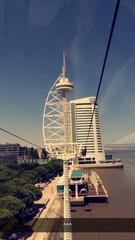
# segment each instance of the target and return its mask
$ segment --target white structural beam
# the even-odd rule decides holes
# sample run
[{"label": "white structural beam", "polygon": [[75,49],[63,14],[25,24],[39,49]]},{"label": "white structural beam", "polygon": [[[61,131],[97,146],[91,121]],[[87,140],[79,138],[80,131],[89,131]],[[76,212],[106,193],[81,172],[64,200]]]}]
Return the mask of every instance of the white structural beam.
[{"label": "white structural beam", "polygon": [[63,112],[62,107],[62,103],[61,105],[62,100],[60,94],[56,91],[55,87],[60,78],[61,78],[62,74],[56,79],[56,80],[49,92],[46,99],[44,107],[43,122],[42,128],[43,130],[43,135],[45,147],[49,144],[56,143],[58,144],[64,142],[64,136],[63,127],[62,114]]},{"label": "white structural beam", "polygon": [[[69,190],[69,186],[68,169],[68,160],[65,159],[63,162],[64,172],[64,240],[72,240],[72,230],[71,218],[70,201]],[[66,155],[65,157],[67,157]]]}]

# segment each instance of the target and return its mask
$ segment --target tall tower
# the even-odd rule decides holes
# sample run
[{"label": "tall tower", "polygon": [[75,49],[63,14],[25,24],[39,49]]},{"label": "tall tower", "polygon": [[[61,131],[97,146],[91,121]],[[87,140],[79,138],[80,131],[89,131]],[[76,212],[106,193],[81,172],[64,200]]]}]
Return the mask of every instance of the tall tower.
[{"label": "tall tower", "polygon": [[71,157],[71,155],[75,156],[76,149],[75,144],[71,144],[71,139],[70,116],[70,105],[68,101],[68,94],[73,91],[74,86],[69,80],[66,75],[65,57],[65,53],[63,53],[63,62],[62,73],[55,82],[48,94],[45,104],[43,118],[43,133],[44,141],[46,149],[50,152],[52,156],[60,157],[59,156],[63,159],[64,181],[64,236],[64,240],[72,240],[71,225],[71,214],[70,207],[69,190],[68,167],[68,161]]},{"label": "tall tower", "polygon": [[69,152],[70,132],[69,114],[68,99],[67,97],[69,92],[73,91],[73,85],[65,75],[65,56],[63,53],[63,64],[62,75],[55,87],[56,91],[60,94],[62,107],[63,112],[62,117],[63,121],[64,139],[64,147],[63,158],[64,180],[64,240],[72,240],[71,225],[71,216],[70,205],[69,188],[68,169]]},{"label": "tall tower", "polygon": [[[93,122],[90,130],[89,137],[88,134],[90,122],[92,115],[93,109],[94,107],[95,97],[88,97],[84,98],[78,99],[71,101],[70,100],[71,114],[71,137],[73,142],[76,142],[82,144],[82,148],[86,146],[87,150],[87,153],[85,158],[85,162],[84,163],[84,158],[79,158],[77,162],[81,164],[86,163],[90,163],[94,161],[98,162],[105,159],[104,146],[103,148],[101,133],[99,120],[98,105],[96,105],[95,114],[94,112]],[[87,142],[87,138],[88,136],[88,140]]]},{"label": "tall tower", "polygon": [[61,153],[65,152],[65,147],[64,143],[69,146],[69,142],[70,144],[70,149],[71,147],[71,136],[70,115],[70,105],[67,98],[69,92],[73,91],[74,86],[73,85],[66,76],[65,63],[65,56],[63,53],[63,63],[62,72],[58,78],[57,78],[49,92],[46,99],[44,108],[43,119],[43,133],[44,143],[47,150],[49,152],[56,157],[61,157]]},{"label": "tall tower", "polygon": [[74,87],[73,85],[65,75],[66,71],[65,70],[65,56],[63,52],[63,60],[62,75],[59,80],[55,86],[55,89],[59,94],[61,101],[61,106],[62,112],[61,117],[63,124],[63,131],[64,145],[66,149],[64,150],[68,152],[68,145],[71,141],[70,126],[70,121],[69,116],[70,118],[69,111],[70,111],[69,106],[68,97],[68,93],[72,92]]}]

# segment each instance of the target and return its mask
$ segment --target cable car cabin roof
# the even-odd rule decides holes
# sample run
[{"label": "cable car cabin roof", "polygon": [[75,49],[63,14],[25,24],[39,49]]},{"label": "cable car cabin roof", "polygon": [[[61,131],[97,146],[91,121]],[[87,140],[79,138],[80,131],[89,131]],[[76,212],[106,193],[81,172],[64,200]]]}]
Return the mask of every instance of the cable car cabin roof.
[{"label": "cable car cabin roof", "polygon": [[77,178],[81,178],[83,176],[83,172],[81,171],[73,171],[71,175],[71,179]]}]

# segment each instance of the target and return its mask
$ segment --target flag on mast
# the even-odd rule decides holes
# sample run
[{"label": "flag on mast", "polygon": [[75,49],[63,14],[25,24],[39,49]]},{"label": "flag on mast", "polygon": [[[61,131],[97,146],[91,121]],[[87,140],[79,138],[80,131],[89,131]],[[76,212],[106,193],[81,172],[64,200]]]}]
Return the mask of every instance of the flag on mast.
[{"label": "flag on mast", "polygon": [[64,51],[64,56],[69,56],[70,55],[69,51]]},{"label": "flag on mast", "polygon": [[63,51],[63,78],[65,78],[66,67],[66,63],[65,58],[67,56],[69,56],[69,52],[67,51]]}]

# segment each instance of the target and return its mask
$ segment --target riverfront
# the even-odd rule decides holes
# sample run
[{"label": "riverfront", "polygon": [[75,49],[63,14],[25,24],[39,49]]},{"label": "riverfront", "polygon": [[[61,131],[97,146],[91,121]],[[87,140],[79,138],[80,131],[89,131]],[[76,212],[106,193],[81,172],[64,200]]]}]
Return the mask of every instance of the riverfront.
[{"label": "riverfront", "polygon": [[[117,152],[113,153],[113,157],[120,158],[124,161],[124,169],[96,169],[97,174],[99,175],[102,180],[104,185],[108,192],[109,198],[109,203],[92,203],[86,206],[71,207],[71,212],[72,218],[82,218],[86,219],[87,218],[91,219],[100,218],[135,218],[135,210],[134,206],[135,198],[135,173],[134,175],[135,169],[135,152],[127,152]],[[73,233],[73,240],[83,239],[86,240],[90,239],[95,240],[105,240],[109,239],[114,240],[114,239],[127,240],[135,240],[135,233],[121,233],[123,232],[118,233],[88,232],[85,233],[79,232],[79,228],[78,231]],[[54,217],[58,218],[63,216],[63,200],[56,197],[49,211],[48,212],[47,217]],[[61,233],[51,233],[48,235],[48,239],[56,239],[56,237],[63,237]],[[56,205],[57,207],[57,211],[56,216],[52,215],[52,212],[56,211]],[[47,235],[44,232],[42,235],[43,236]]]},{"label": "riverfront", "polygon": [[[114,152],[113,155],[116,158],[121,158],[124,162],[124,169],[96,169],[97,175],[98,173],[101,179],[102,179],[103,183],[106,188],[108,192],[109,198],[109,204],[97,203],[93,203],[88,206],[92,210],[89,212],[85,211],[85,208],[80,207],[76,207],[72,214],[72,218],[79,218],[79,216],[86,218],[135,218],[135,210],[134,206],[135,200],[135,152]],[[73,234],[73,240],[80,239],[105,240],[109,239],[114,240],[114,239],[125,240],[131,240],[135,239],[135,233],[82,233],[78,232]]]},{"label": "riverfront", "polygon": [[[87,219],[87,218],[91,219],[100,218],[135,218],[135,210],[134,206],[135,198],[135,152],[131,151],[124,151],[122,152],[114,152],[113,154],[114,158],[121,158],[124,162],[124,168],[97,169],[95,170],[101,179],[108,193],[109,197],[109,203],[91,203],[86,206],[75,207],[75,206],[71,208],[71,214],[72,218],[82,218]],[[104,233],[100,232],[88,233],[73,232],[73,240],[80,239],[105,240],[110,239],[131,240],[135,240],[135,233]],[[47,209],[43,210],[43,214],[40,217],[39,223],[46,218],[63,218],[63,200],[54,196],[55,198],[50,207],[47,203]],[[52,239],[50,240],[61,238],[63,234],[61,233],[50,233],[43,232],[43,226],[39,226],[42,228],[37,229],[35,225],[33,229],[39,232],[40,238],[42,235],[43,239],[47,234],[47,239]],[[43,197],[39,200],[40,204],[43,198],[51,198],[53,201],[52,196],[55,192],[55,179],[48,186],[48,187],[43,190]],[[34,236],[34,240],[36,239],[35,234],[30,237],[31,240]],[[51,190],[53,185],[53,191]],[[48,211],[46,215],[46,210]],[[85,210],[89,209],[89,211]],[[78,231],[80,230],[78,227]]]}]

